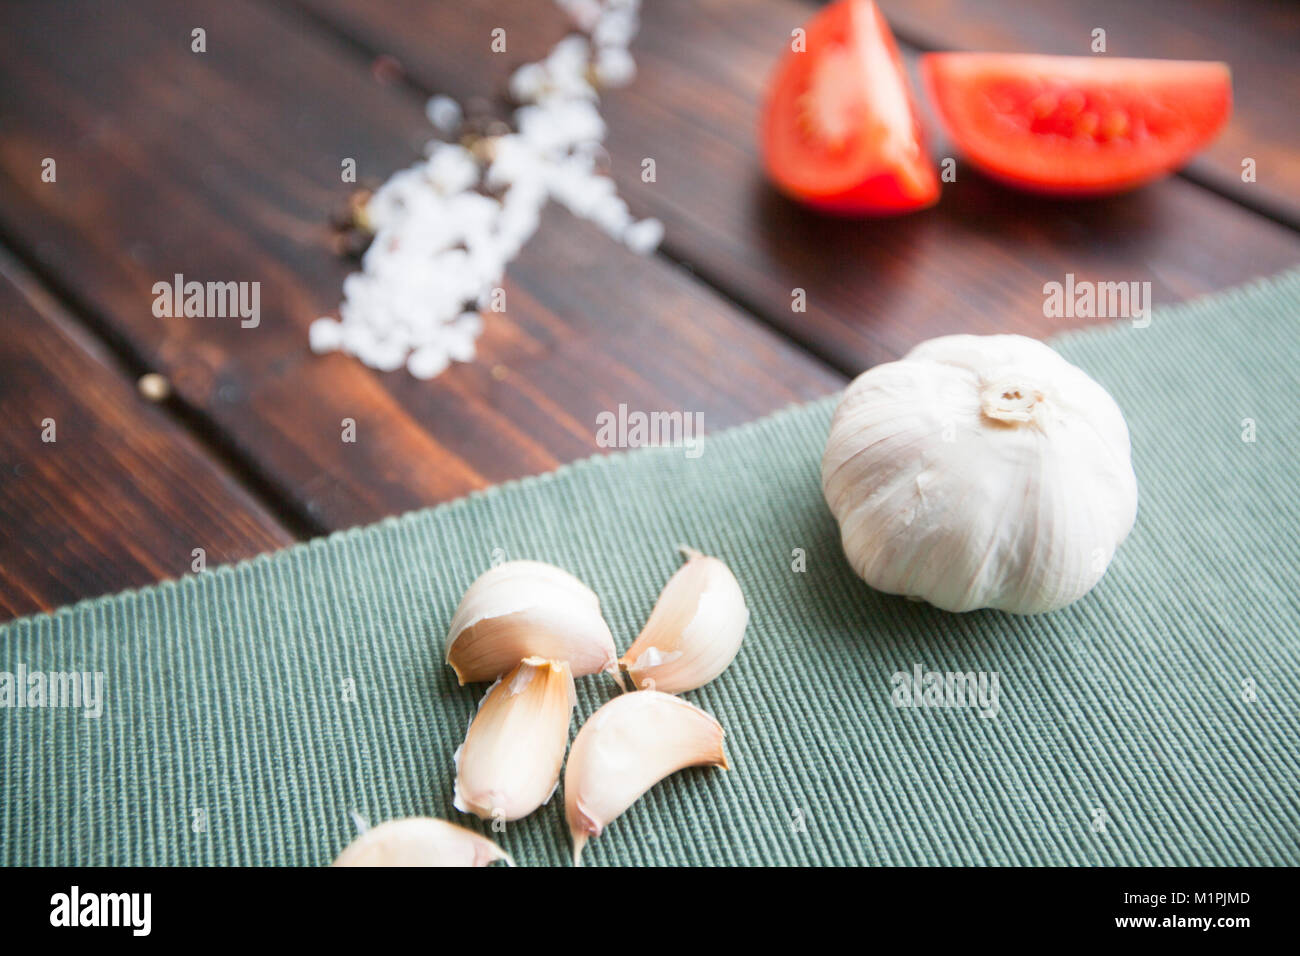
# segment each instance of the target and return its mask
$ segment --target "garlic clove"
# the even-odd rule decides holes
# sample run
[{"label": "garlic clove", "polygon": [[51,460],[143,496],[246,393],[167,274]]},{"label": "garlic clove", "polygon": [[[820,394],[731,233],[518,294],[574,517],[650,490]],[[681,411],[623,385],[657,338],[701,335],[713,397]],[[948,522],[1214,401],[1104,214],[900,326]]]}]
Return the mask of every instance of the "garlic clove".
[{"label": "garlic clove", "polygon": [[567,743],[571,714],[577,700],[569,664],[531,656],[489,689],[470,725],[465,742],[456,754],[455,808],[473,814],[485,819],[515,820],[524,817],[550,799],[557,785]]},{"label": "garlic clove", "polygon": [[446,662],[454,669],[461,684],[493,680],[515,667],[522,659],[535,656],[568,663],[575,677],[608,671],[621,683],[612,635],[601,614],[598,597],[577,578],[556,567],[537,561],[510,561],[494,567],[475,580],[465,594],[451,622],[447,642]]},{"label": "garlic clove", "polygon": [[574,741],[565,772],[564,788],[566,816],[574,842],[574,864],[579,866],[582,849],[589,838],[594,837],[656,783],[676,771],[690,766],[709,765],[729,769],[723,747],[724,731],[716,719],[686,701],[658,691],[644,690],[624,694],[606,703],[587,720]]},{"label": "garlic clove", "polygon": [[620,665],[628,671],[635,687],[673,694],[697,688],[716,678],[733,660],[741,645],[750,615],[742,591],[732,571],[720,560],[683,547],[687,561],[668,581],[638,638],[620,660]]},{"label": "garlic clove", "polygon": [[439,819],[415,817],[387,821],[365,831],[340,853],[331,866],[342,867],[480,867],[502,860],[510,866],[516,865],[510,856],[492,841],[469,830]]}]

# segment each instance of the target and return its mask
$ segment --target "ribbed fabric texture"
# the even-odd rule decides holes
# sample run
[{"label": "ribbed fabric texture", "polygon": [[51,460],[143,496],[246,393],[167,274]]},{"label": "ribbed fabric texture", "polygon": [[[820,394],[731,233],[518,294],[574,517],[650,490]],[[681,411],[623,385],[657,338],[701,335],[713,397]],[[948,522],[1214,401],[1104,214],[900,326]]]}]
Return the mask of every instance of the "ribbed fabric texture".
[{"label": "ribbed fabric texture", "polygon": [[[69,710],[0,710],[0,862],[7,864],[326,864],[353,838],[352,809],[374,822],[407,815],[437,815],[484,830],[525,864],[564,864],[570,855],[561,797],[498,835],[452,808],[453,756],[484,687],[460,688],[442,661],[442,637],[463,590],[499,554],[548,560],[575,573],[598,592],[620,649],[631,643],[687,543],[726,560],[743,586],[753,618],[736,662],[715,682],[686,696],[724,724],[732,771],[689,769],[659,784],[586,849],[589,864],[1300,864],[1300,597],[1300,272],[1158,312],[1148,329],[1124,323],[1059,339],[1058,348],[1111,389],[1129,421],[1142,497],[1137,525],[1102,582],[1085,600],[1054,614],[1019,618],[989,611],[958,616],[874,592],[850,574],[819,487],[819,462],[834,401],[822,401],[708,438],[698,460],[666,448],[599,458],[450,504],[141,591],[88,602],[0,628],[0,670],[105,671],[106,713],[96,721]],[[891,675],[923,670],[997,673],[1001,708],[991,719],[967,709],[895,709]],[[573,729],[617,690],[609,679],[582,678]],[[797,548],[806,556],[806,571],[792,571]]]}]

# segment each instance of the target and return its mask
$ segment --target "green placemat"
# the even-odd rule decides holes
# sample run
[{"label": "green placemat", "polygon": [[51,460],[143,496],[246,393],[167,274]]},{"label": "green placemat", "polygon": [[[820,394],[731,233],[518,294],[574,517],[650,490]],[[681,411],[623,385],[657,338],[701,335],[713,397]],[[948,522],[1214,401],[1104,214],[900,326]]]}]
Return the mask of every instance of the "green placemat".
[{"label": "green placemat", "polygon": [[[1142,497],[1137,525],[1098,589],[1074,606],[1047,616],[1017,618],[990,611],[957,616],[873,592],[849,573],[819,489],[819,462],[833,401],[819,401],[707,439],[699,459],[666,448],[600,458],[453,503],[137,592],[97,600],[0,627],[0,671],[103,671],[104,715],[91,720],[70,709],[0,709],[0,862],[8,864],[323,864],[352,839],[351,809],[374,821],[419,813],[472,823],[452,808],[452,758],[483,688],[459,688],[442,660],[441,639],[462,591],[499,554],[554,561],[594,587],[621,648],[636,635],[685,542],[728,561],[745,589],[753,617],[742,653],[718,681],[687,695],[727,727],[731,772],[688,770],[659,785],[587,848],[586,863],[1300,864],[1300,601],[1296,592],[1300,552],[1300,272],[1159,312],[1148,329],[1122,324],[1062,338],[1059,349],[1111,389],[1129,419]],[[970,709],[895,709],[891,675],[921,669],[998,674],[999,711],[986,719]],[[523,864],[564,863],[569,852],[561,797],[496,837]],[[616,691],[607,679],[581,679],[575,726]]]}]

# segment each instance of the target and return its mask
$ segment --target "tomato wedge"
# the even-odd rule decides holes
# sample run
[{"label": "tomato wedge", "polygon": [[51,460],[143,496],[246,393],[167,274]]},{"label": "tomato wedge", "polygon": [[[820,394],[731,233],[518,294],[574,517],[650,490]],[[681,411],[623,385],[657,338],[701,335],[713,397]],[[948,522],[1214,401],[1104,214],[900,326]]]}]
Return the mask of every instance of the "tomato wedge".
[{"label": "tomato wedge", "polygon": [[1231,80],[1228,65],[1216,62],[1053,56],[988,53],[939,53],[922,59],[922,76],[931,101],[951,139],[970,162],[995,178],[1029,190],[1062,195],[1098,195],[1130,189],[1177,169],[1221,130],[1231,111]]},{"label": "tomato wedge", "polygon": [[840,0],[821,11],[805,25],[804,50],[790,49],[778,64],[771,79],[759,134],[766,173],[781,191],[815,208],[846,215],[875,215],[901,213],[932,205],[939,196],[939,181],[923,148],[920,128],[898,51],[888,25],[872,0]]}]

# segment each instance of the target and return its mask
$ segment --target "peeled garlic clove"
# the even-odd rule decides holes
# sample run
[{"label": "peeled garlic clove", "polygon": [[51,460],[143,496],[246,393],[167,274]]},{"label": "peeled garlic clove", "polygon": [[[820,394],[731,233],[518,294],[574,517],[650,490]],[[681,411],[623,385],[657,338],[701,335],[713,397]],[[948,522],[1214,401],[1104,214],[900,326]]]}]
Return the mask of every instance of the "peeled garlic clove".
[{"label": "peeled garlic clove", "polygon": [[535,657],[523,661],[489,690],[471,724],[465,741],[456,756],[455,808],[488,819],[514,820],[526,816],[549,799],[558,782],[567,742],[571,713],[577,700],[569,664]]},{"label": "peeled garlic clove", "polygon": [[733,660],[740,647],[749,617],[742,592],[734,575],[723,561],[683,548],[688,560],[671,578],[662,592],[642,632],[620,661],[638,688],[653,689],[673,694],[700,687],[718,676]]},{"label": "peeled garlic clove", "polygon": [[1129,433],[1119,408],[1103,387],[1041,342],[1015,335],[953,335],[922,343],[902,360],[872,368],[850,384],[834,416],[822,464],[822,491],[840,527],[844,552],[855,571],[877,590],[918,598],[951,612],[990,607],[1016,613],[1046,612],[1071,603],[1093,588],[1134,524],[1138,487],[1130,459]]},{"label": "peeled garlic clove", "polygon": [[460,684],[493,680],[515,667],[522,659],[533,656],[568,662],[575,677],[608,671],[618,678],[617,657],[610,629],[601,615],[598,597],[578,579],[557,567],[534,561],[510,561],[484,572],[467,590],[453,618],[447,640],[447,662],[456,671]]},{"label": "peeled garlic clove", "polygon": [[579,865],[581,852],[588,838],[594,837],[657,782],[686,766],[707,765],[728,768],[723,746],[724,730],[713,717],[682,699],[657,691],[643,690],[620,695],[597,710],[580,729],[571,749],[564,780],[566,816],[574,842],[574,864]]},{"label": "peeled garlic clove", "polygon": [[480,867],[501,860],[514,867],[512,858],[492,841],[474,832],[439,819],[429,818],[405,818],[385,822],[365,831],[340,853],[332,865],[342,867]]}]

